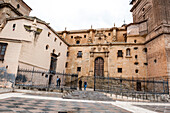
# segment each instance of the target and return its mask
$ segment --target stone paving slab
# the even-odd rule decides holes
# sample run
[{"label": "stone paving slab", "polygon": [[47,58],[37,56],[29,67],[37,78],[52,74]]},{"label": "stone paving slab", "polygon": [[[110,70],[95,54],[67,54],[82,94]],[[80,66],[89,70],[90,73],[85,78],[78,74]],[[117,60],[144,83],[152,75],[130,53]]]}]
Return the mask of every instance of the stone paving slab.
[{"label": "stone paving slab", "polygon": [[76,91],[78,90],[74,91],[70,93],[67,95],[63,96],[64,99],[75,99],[86,100],[90,100],[105,101],[116,101],[111,98],[107,96],[101,92],[89,91]]},{"label": "stone paving slab", "polygon": [[170,113],[170,106],[166,106],[162,105],[161,106],[159,105],[133,105],[135,106],[147,109],[153,111],[160,113]]},{"label": "stone paving slab", "polygon": [[25,98],[13,97],[9,98],[0,100],[0,105],[4,106],[2,107],[0,107],[0,112],[3,112],[8,113],[6,112],[13,113],[34,113],[38,112],[45,113],[54,113],[61,112],[84,113],[131,113],[128,111],[118,107],[111,104],[95,103],[86,103],[62,101],[50,100],[41,100]]}]

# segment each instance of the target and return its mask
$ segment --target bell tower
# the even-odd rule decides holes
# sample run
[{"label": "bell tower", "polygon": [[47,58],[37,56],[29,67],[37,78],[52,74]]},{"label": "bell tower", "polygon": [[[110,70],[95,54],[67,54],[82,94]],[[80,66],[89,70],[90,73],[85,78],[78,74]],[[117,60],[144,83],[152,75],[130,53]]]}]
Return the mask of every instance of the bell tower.
[{"label": "bell tower", "polygon": [[[160,76],[169,76],[170,78],[170,6],[170,1],[168,0],[131,0],[130,4],[133,5],[131,11],[133,15],[133,20],[134,24],[138,24],[139,26],[139,35],[140,33],[140,29],[142,29],[145,27],[146,30],[144,38],[145,36],[145,44],[148,51],[147,51],[148,71],[148,76],[153,76],[151,77]],[[146,24],[141,24],[141,23],[145,23]]]},{"label": "bell tower", "polygon": [[1,25],[5,20],[6,18],[20,16],[29,16],[30,13],[32,9],[22,0],[0,0],[0,27]]}]

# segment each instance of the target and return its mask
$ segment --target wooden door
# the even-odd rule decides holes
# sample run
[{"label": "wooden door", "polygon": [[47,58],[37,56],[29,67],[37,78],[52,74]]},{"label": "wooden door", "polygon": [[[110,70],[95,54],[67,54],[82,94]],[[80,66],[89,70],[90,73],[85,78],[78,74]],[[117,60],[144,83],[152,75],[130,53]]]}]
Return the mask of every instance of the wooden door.
[{"label": "wooden door", "polygon": [[94,67],[95,71],[95,76],[104,76],[104,62],[103,58],[99,57],[100,58],[96,58],[95,63],[95,69]]}]

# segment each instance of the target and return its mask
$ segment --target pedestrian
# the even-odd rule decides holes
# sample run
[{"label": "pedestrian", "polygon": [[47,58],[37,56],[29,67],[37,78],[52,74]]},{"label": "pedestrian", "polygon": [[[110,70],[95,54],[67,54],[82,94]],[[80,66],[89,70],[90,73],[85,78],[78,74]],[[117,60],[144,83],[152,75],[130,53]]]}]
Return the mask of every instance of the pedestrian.
[{"label": "pedestrian", "polygon": [[80,78],[79,83],[79,90],[82,90],[82,80]]},{"label": "pedestrian", "polygon": [[84,90],[86,90],[87,84],[86,80],[84,83]]},{"label": "pedestrian", "polygon": [[61,79],[59,78],[58,82],[60,83],[58,84],[60,88]]},{"label": "pedestrian", "polygon": [[59,85],[59,79],[57,75],[57,81],[56,79],[57,84],[57,88]]}]

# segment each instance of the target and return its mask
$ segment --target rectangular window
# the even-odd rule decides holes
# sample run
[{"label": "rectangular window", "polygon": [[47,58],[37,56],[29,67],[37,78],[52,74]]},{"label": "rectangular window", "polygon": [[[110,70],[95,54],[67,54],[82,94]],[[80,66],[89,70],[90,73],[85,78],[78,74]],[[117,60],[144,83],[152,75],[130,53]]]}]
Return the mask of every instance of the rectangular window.
[{"label": "rectangular window", "polygon": [[86,38],[86,35],[84,35],[84,38]]},{"label": "rectangular window", "polygon": [[77,58],[82,58],[82,51],[78,51],[77,56]]},{"label": "rectangular window", "polygon": [[66,62],[65,67],[66,69],[68,66],[68,62]]},{"label": "rectangular window", "polygon": [[81,72],[81,67],[77,67],[77,72]]},{"label": "rectangular window", "polygon": [[122,68],[118,68],[118,73],[122,73]]},{"label": "rectangular window", "polygon": [[0,60],[3,61],[4,59],[5,54],[7,46],[7,43],[0,43]]},{"label": "rectangular window", "polygon": [[69,57],[69,52],[67,52],[66,56]]},{"label": "rectangular window", "polygon": [[122,50],[118,50],[118,57],[123,57],[123,53]]}]

